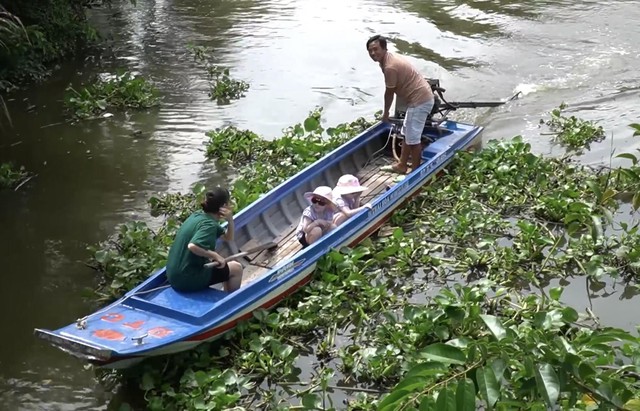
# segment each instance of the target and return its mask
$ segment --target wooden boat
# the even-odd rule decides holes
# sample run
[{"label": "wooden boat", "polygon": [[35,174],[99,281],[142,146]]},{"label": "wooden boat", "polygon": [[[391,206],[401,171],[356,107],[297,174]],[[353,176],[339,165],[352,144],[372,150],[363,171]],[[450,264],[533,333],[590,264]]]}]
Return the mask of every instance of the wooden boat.
[{"label": "wooden boat", "polygon": [[[400,181],[393,183],[399,175],[379,170],[381,166],[393,162],[394,125],[378,123],[278,186],[236,215],[236,242],[231,244],[220,241],[218,251],[226,256],[253,248],[257,244],[273,242],[278,246],[274,249],[251,253],[240,259],[245,267],[243,286],[231,295],[215,287],[193,293],[178,293],[168,286],[164,268],[158,270],[145,281],[112,304],[71,324],[53,331],[42,329],[34,330],[37,336],[71,354],[103,367],[122,368],[151,356],[168,354],[190,349],[203,342],[215,339],[260,308],[269,309],[310,281],[318,260],[332,249],[357,244],[380,228],[392,213],[449,163],[458,151],[467,149],[479,141],[482,127],[445,120],[425,129],[424,137],[429,141],[423,151],[423,163]],[[308,205],[303,195],[321,185],[334,186],[340,176],[347,173],[355,174],[368,189],[363,202],[370,202],[373,209],[360,212],[304,250],[299,245],[294,232],[304,208]]]}]

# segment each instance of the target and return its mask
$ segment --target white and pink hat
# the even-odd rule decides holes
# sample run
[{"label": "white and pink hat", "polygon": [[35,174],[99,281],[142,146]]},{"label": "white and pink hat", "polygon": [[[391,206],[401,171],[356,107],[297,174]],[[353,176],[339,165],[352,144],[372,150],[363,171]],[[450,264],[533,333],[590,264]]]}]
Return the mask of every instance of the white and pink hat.
[{"label": "white and pink hat", "polygon": [[333,196],[338,197],[346,194],[359,193],[366,191],[368,187],[360,185],[359,180],[354,176],[350,174],[346,174],[341,176],[333,190]]},{"label": "white and pink hat", "polygon": [[312,192],[305,192],[304,197],[307,201],[312,202],[313,197],[320,197],[326,200],[329,206],[335,209],[337,207],[333,200],[332,189],[327,186],[319,186]]}]

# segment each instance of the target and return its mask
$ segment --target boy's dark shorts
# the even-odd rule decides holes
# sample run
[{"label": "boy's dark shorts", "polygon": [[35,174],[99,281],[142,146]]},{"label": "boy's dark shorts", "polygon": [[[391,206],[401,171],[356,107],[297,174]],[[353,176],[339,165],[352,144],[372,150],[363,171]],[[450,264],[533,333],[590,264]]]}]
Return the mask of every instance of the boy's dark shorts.
[{"label": "boy's dark shorts", "polygon": [[222,267],[214,267],[206,269],[209,274],[209,280],[208,284],[211,285],[220,283],[228,281],[230,276],[230,272],[228,264],[224,263],[226,264]]},{"label": "boy's dark shorts", "polygon": [[302,232],[297,235],[298,242],[299,241],[302,246],[302,248],[305,248],[309,246],[308,242],[307,242],[305,233],[303,232]]}]

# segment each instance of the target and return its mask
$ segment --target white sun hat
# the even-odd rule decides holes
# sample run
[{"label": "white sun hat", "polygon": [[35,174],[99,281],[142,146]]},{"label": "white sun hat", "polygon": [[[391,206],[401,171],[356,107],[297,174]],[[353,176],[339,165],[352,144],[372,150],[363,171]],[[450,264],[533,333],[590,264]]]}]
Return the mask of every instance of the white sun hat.
[{"label": "white sun hat", "polygon": [[346,174],[341,176],[336,185],[333,191],[333,195],[336,197],[347,194],[360,193],[368,190],[368,187],[360,185],[358,178],[350,174]]},{"label": "white sun hat", "polygon": [[337,208],[336,204],[333,202],[333,198],[332,191],[331,187],[325,186],[319,186],[312,192],[307,192],[303,195],[305,199],[310,202],[313,197],[320,197],[327,200],[328,204],[332,206],[333,208]]}]

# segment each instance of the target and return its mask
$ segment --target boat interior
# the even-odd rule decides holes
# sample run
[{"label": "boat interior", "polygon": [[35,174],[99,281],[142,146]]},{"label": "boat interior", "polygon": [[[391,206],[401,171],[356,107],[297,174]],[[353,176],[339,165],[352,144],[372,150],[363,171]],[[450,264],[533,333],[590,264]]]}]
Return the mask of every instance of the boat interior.
[{"label": "boat interior", "polygon": [[[284,203],[269,216],[265,216],[273,226],[275,220],[276,227],[280,227],[274,235],[265,224],[257,239],[254,237],[238,248],[240,252],[271,241],[277,244],[277,246],[237,259],[244,265],[243,284],[249,283],[275,267],[277,263],[292,256],[302,249],[295,232],[304,209],[308,206],[308,202],[304,198],[304,193],[322,185],[334,186],[341,175],[349,173],[358,177],[361,185],[369,188],[361,196],[361,205],[369,202],[382,193],[393,183],[398,174],[390,172],[381,172],[380,167],[392,163],[392,157],[381,155],[366,161],[355,162],[359,159],[355,155],[351,164],[345,164],[342,168],[345,172],[336,171],[335,173],[330,172],[315,180],[306,187],[298,190],[288,196]],[[287,212],[282,212],[286,208]],[[225,254],[229,254],[228,250]]]}]

